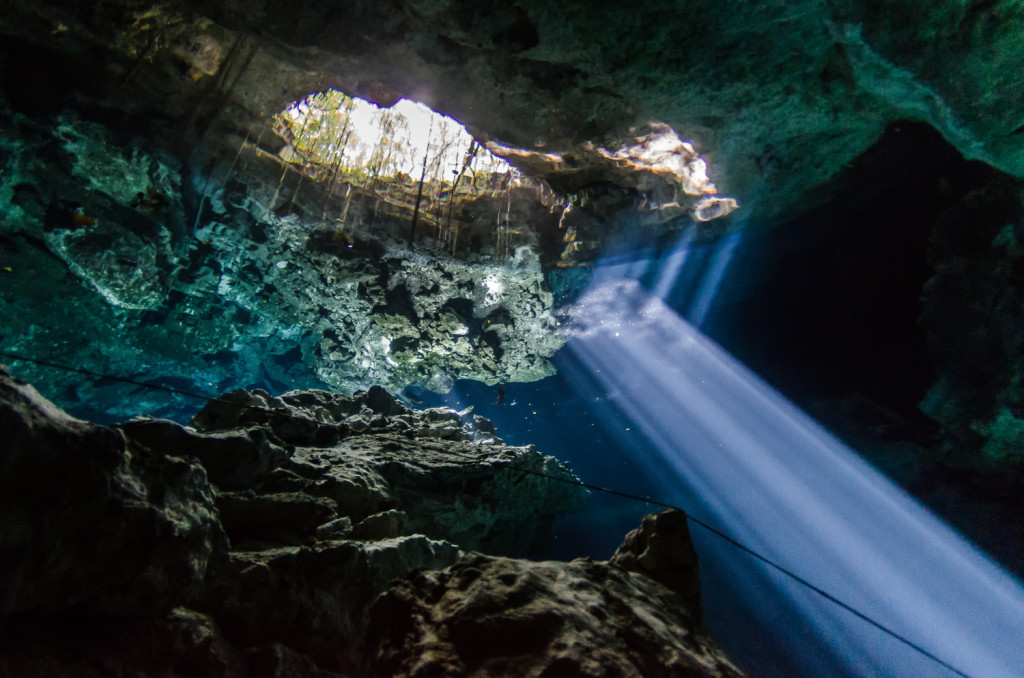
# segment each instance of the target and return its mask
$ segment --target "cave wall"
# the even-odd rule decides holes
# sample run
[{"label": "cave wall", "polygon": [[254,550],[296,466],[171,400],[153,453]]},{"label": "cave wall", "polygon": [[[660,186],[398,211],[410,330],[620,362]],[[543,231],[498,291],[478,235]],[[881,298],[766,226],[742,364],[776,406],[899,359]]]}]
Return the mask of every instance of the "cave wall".
[{"label": "cave wall", "polygon": [[[722,230],[747,228],[829,202],[851,167],[877,162],[857,190],[879,196],[845,210],[870,223],[850,236],[858,262],[921,277],[920,250],[912,261],[872,259],[872,241],[889,235],[872,227],[904,216],[914,240],[935,220],[924,323],[928,364],[911,348],[888,369],[861,370],[853,352],[874,339],[856,322],[797,333],[796,339],[754,349],[781,357],[768,367],[820,378],[822,361],[831,361],[884,397],[888,378],[903,379],[901,407],[933,372],[925,410],[956,442],[994,457],[1012,456],[1020,428],[1014,303],[1017,249],[1013,197],[970,198],[954,211],[947,197],[969,193],[966,183],[894,157],[880,163],[862,155],[897,120],[927,123],[960,154],[1020,177],[1024,137],[1019,131],[1021,9],[1013,3],[869,4],[865,2],[647,5],[641,8],[604,3],[347,3],[309,2],[294,7],[262,2],[182,3],[172,6],[133,2],[27,4],[8,0],[0,24],[5,121],[5,170],[8,333],[65,350],[68,362],[98,368],[143,363],[175,383],[221,385],[244,374],[270,388],[327,384],[347,390],[378,382],[397,388],[417,380],[443,389],[451,378],[530,379],[550,373],[545,357],[558,348],[546,286],[531,258],[505,287],[518,290],[498,318],[482,307],[489,269],[421,270],[412,262],[365,247],[366,259],[349,259],[347,235],[308,233],[313,211],[293,198],[300,185],[279,180],[259,162],[242,161],[255,174],[240,181],[230,175],[262,121],[299,96],[329,85],[385,104],[408,95],[456,116],[482,137],[536,151],[564,153],[566,175],[604,180],[573,164],[593,142],[613,149],[654,119],[669,124],[697,146],[721,192],[738,197],[740,208]],[[74,339],[72,309],[92,336],[129,337],[122,355],[85,360]],[[907,291],[896,324],[907,348],[919,340]],[[891,192],[893,185],[930,200],[912,212]],[[231,347],[258,345],[271,357],[238,362]],[[813,311],[777,308],[793,327],[810,324]],[[547,280],[578,287],[587,275],[554,270]],[[283,189],[291,208],[270,216],[272,199]],[[197,352],[211,359],[181,371],[173,365]],[[437,348],[414,367],[416,340]],[[52,321],[36,323],[30,305],[45,304]],[[583,221],[598,252],[602,226]],[[896,166],[928,177],[906,185]],[[815,356],[827,345],[849,347],[844,355]],[[555,249],[557,230],[549,227],[540,240]],[[257,150],[273,153],[276,142],[269,136]],[[765,322],[759,310],[740,322]],[[846,299],[869,310],[873,300]],[[881,296],[883,288],[848,293]],[[541,251],[543,274],[553,260]],[[55,295],[39,286],[53,280]]]},{"label": "cave wall", "polygon": [[208,403],[188,425],[142,417],[110,428],[72,418],[0,367],[0,420],[7,439],[0,453],[0,642],[0,673],[7,675],[141,676],[310,677],[429,675],[577,675],[610,668],[621,675],[742,677],[703,627],[697,561],[683,513],[673,510],[645,518],[610,561],[534,562],[518,557],[544,546],[554,515],[580,507],[588,495],[567,465],[530,447],[506,447],[489,420],[443,408],[411,411],[379,387],[347,397],[320,391],[295,391],[281,400],[261,391],[234,391]]},{"label": "cave wall", "polygon": [[[325,0],[289,5],[259,1],[155,5],[139,2],[29,4],[7,0],[2,27],[10,46],[5,68],[13,75],[50,66],[73,91],[62,96],[82,102],[117,102],[122,108],[186,121],[193,129],[206,130],[216,115],[227,110],[238,122],[272,114],[306,93],[330,86],[386,104],[406,95],[456,117],[478,134],[529,149],[570,152],[588,142],[612,146],[629,137],[629,128],[656,120],[672,126],[710,158],[712,174],[722,191],[757,213],[771,214],[799,205],[805,194],[875,142],[887,123],[900,118],[926,121],[969,158],[981,159],[1019,177],[1024,171],[1018,99],[1022,88],[1021,9],[1015,2],[874,4],[849,0],[758,3],[656,2],[637,7],[608,2],[543,3],[524,0],[512,4],[399,1],[336,4]],[[37,59],[15,59],[25,53],[40,54]]]},{"label": "cave wall", "polygon": [[[332,218],[340,206],[328,203],[320,186],[257,154],[259,149],[240,146],[233,173],[229,167],[199,172],[147,137],[130,134],[65,113],[54,121],[11,113],[4,117],[2,196],[8,206],[0,216],[5,289],[0,301],[6,350],[97,372],[121,374],[201,393],[239,383],[278,390],[325,385],[346,393],[377,384],[396,391],[415,383],[445,393],[456,378],[473,378],[489,383],[539,379],[553,372],[547,359],[562,345],[539,257],[529,246],[515,246],[510,256],[449,257],[436,246],[429,252],[405,250],[406,222],[375,211],[372,196],[359,196],[346,212],[353,223],[345,229]],[[43,389],[71,404],[99,400],[115,404],[113,416],[145,411],[149,397],[127,384],[106,382],[77,391],[57,372],[24,366]],[[514,218],[528,220],[518,207],[536,205],[540,212],[534,223],[558,220],[544,205],[517,199]]]}]

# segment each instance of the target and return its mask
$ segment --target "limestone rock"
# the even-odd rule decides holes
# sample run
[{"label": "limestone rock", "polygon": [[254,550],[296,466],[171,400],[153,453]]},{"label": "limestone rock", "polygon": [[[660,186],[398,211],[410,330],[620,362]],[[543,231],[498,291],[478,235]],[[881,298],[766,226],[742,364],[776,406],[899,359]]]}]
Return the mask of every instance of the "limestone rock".
[{"label": "limestone rock", "polygon": [[441,572],[424,572],[394,586],[378,599],[371,610],[367,645],[369,665],[373,676],[472,676],[495,675],[538,676],[558,675],[587,676],[631,675],[644,676],[742,676],[710,638],[700,632],[698,622],[674,592],[648,578],[604,563],[582,560],[567,563],[523,561],[472,554]]},{"label": "limestone rock", "polygon": [[[682,514],[651,516],[616,557],[624,566],[586,561],[539,563],[465,553],[457,544],[423,535],[442,532],[467,543],[521,551],[531,549],[552,515],[583,499],[583,490],[523,471],[572,480],[569,470],[532,449],[469,442],[482,429],[493,435],[493,424],[468,412],[408,410],[381,390],[350,397],[298,392],[279,399],[243,392],[213,403],[197,420],[214,431],[145,419],[109,429],[72,418],[0,371],[0,421],[8,444],[0,453],[0,570],[6,585],[0,598],[0,674],[160,678],[269,676],[279,678],[406,675],[427,669],[434,675],[594,675],[739,676],[701,629],[693,602],[655,580],[667,566],[692,566]],[[345,492],[371,477],[384,507],[354,518],[337,515]],[[193,459],[221,470],[216,487]],[[627,571],[629,557],[651,572],[643,575]],[[349,423],[363,416],[373,425],[358,432]],[[442,425],[446,438],[420,433]],[[236,460],[243,472],[232,474],[225,460]],[[392,419],[405,422],[401,434],[390,430]],[[325,437],[334,441],[330,447],[312,446]],[[169,452],[201,451],[184,459]],[[283,448],[279,432],[295,446]]]},{"label": "limestone rock", "polygon": [[199,460],[211,481],[219,487],[226,490],[250,488],[255,484],[257,478],[282,465],[289,456],[289,451],[282,447],[266,430],[254,427],[223,434],[197,434],[194,430],[171,421],[152,419],[135,419],[117,426],[130,440],[153,449],[159,449],[182,457],[191,456]]},{"label": "limestone rock", "polygon": [[0,615],[27,614],[125,615],[158,613],[193,599],[199,592],[210,560],[225,549],[226,541],[214,504],[213,491],[201,466],[181,458],[153,452],[144,447],[127,443],[121,432],[71,418],[42,397],[31,387],[13,380],[7,370],[0,368],[0,426],[5,440],[0,452],[0,578],[5,582],[0,593]]},{"label": "limestone rock", "polygon": [[351,532],[353,527],[351,519],[347,516],[343,516],[334,519],[316,528],[314,532],[316,539],[323,541],[342,539],[348,536]]},{"label": "limestone rock", "polygon": [[[968,4],[946,0],[924,6],[909,0],[882,5],[861,0],[766,2],[723,7],[709,0],[637,7],[612,3],[554,6],[537,0],[469,7],[397,0],[348,6],[316,5],[297,12],[267,0],[236,3],[222,1],[138,10],[128,2],[115,2],[102,14],[87,6],[38,7],[30,3],[12,3],[0,27],[19,44],[64,55],[53,69],[66,65],[85,85],[73,94],[210,126],[219,112],[216,101],[197,106],[195,99],[212,86],[204,74],[219,64],[221,73],[242,63],[235,87],[224,94],[238,129],[329,83],[388,106],[406,95],[458,118],[479,134],[519,148],[561,153],[571,178],[575,158],[590,143],[617,152],[632,128],[657,121],[673,126],[710,158],[710,173],[724,191],[763,215],[794,204],[872,143],[888,121],[910,118],[930,122],[963,152],[1021,176],[1023,155],[1013,133],[1020,127],[1022,11],[1012,3]],[[72,49],[87,41],[96,53]],[[253,36],[267,36],[255,50]]]},{"label": "limestone rock", "polygon": [[[461,377],[494,382],[537,380],[554,373],[549,358],[563,345],[538,257],[525,245],[510,261],[492,254],[458,258],[439,252],[410,252],[404,242],[405,221],[383,221],[350,246],[338,247],[332,223],[323,224],[322,211],[281,219],[272,209],[281,167],[248,149],[247,173],[226,184],[196,175],[181,177],[181,164],[152,141],[124,140],[108,127],[68,114],[55,127],[51,118],[17,121],[0,114],[0,196],[10,207],[0,211],[5,287],[17,293],[0,298],[0,314],[9,324],[14,343],[6,348],[29,352],[36,342],[59,348],[59,359],[96,372],[125,364],[125,371],[154,380],[172,379],[190,383],[189,392],[208,392],[222,384],[258,384],[275,391],[326,386],[349,394],[378,384],[395,391],[416,383],[444,393]],[[113,401],[138,402],[126,384],[107,383],[97,388]],[[28,375],[45,393],[60,392],[60,380],[42,369]],[[328,199],[323,185],[302,188],[318,206]],[[150,410],[120,405],[112,409],[125,418]],[[39,280],[46,280],[47,295],[39,295]],[[553,224],[558,216],[538,207]]]},{"label": "limestone rock", "polygon": [[686,514],[674,508],[643,517],[642,526],[627,534],[622,544],[617,549],[610,560],[611,564],[649,577],[678,594],[685,602],[686,608],[697,622],[701,621],[700,585],[697,556],[691,541]]},{"label": "limestone rock", "polygon": [[308,495],[300,492],[290,493],[259,493],[220,493],[216,502],[221,522],[236,548],[238,543],[253,540],[278,544],[297,544],[312,540],[317,527],[332,519],[336,516],[334,503],[327,499]]},{"label": "limestone rock", "polygon": [[462,552],[451,544],[416,535],[373,542],[335,541],[321,543],[311,547],[288,547],[252,552],[233,552],[222,568],[213,573],[206,604],[233,643],[244,646],[282,643],[312,657],[320,667],[335,668],[352,665],[365,622],[363,615],[370,604],[394,579],[419,569],[442,568],[456,561]]},{"label": "limestone rock", "polygon": [[402,535],[408,522],[408,515],[402,511],[390,510],[369,516],[360,521],[351,531],[350,538],[358,540],[378,540],[395,538]]},{"label": "limestone rock", "polygon": [[[349,517],[354,524],[380,512],[393,509],[408,515],[407,531],[447,540],[467,549],[479,549],[507,555],[520,555],[539,549],[548,538],[552,517],[580,506],[588,491],[552,478],[575,480],[568,468],[532,447],[507,447],[497,441],[493,425],[484,418],[443,408],[410,410],[380,388],[349,397],[322,391],[291,392],[275,398],[262,391],[235,391],[208,403],[193,419],[193,425],[201,435],[227,436],[233,431],[266,430],[266,436],[287,441],[294,449],[282,466],[265,475],[253,486],[258,495],[295,492],[332,501],[337,515]],[[311,539],[316,527],[328,519],[324,515],[310,514],[300,533]],[[239,499],[239,506],[257,499]],[[277,528],[267,525],[264,535]]]}]

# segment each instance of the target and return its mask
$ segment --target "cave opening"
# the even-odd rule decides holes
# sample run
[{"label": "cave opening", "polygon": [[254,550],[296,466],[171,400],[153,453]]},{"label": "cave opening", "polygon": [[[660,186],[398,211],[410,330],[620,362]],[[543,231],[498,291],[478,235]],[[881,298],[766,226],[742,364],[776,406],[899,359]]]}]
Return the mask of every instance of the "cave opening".
[{"label": "cave opening", "polygon": [[[387,108],[331,88],[299,99],[273,118],[270,129],[285,142],[276,155],[285,167],[272,204],[276,204],[290,167],[321,186],[324,194],[320,228],[330,227],[348,239],[350,233],[371,234],[385,218],[409,222],[408,245],[412,245],[417,235],[429,237],[437,248],[452,255],[480,253],[509,259],[524,228],[521,214],[512,205],[530,196],[543,206],[552,207],[562,200],[543,183],[534,179],[491,151],[490,145],[473,137],[465,127],[451,117],[432,111],[426,105],[403,98]],[[364,203],[373,202],[369,214],[351,210],[353,197]],[[400,226],[395,226],[395,236],[400,235]]]}]

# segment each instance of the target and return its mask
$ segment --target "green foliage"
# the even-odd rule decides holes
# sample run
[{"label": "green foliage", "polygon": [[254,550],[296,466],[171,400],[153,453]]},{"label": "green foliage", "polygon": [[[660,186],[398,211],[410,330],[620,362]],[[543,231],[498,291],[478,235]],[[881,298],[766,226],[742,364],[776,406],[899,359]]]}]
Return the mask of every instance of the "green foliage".
[{"label": "green foliage", "polygon": [[[472,185],[476,185],[480,177],[508,173],[511,169],[505,162],[482,149],[461,125],[452,119],[413,105],[380,108],[368,102],[355,99],[335,90],[329,90],[307,96],[274,118],[274,130],[289,142],[290,154],[285,160],[308,168],[314,176],[342,180],[362,186],[386,183],[417,183],[426,165],[425,180],[430,183],[450,185],[468,173],[473,177]],[[403,110],[417,114],[415,118],[406,115]]]}]

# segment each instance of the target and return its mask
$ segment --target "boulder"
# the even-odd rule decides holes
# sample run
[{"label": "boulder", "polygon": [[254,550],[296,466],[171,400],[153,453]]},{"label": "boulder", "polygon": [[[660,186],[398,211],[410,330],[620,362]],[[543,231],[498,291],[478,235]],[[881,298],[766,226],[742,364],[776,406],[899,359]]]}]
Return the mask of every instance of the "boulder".
[{"label": "boulder", "polygon": [[676,593],[684,600],[688,611],[698,621],[702,620],[700,593],[700,585],[697,556],[690,537],[686,514],[679,509],[669,509],[658,513],[645,516],[640,527],[629,532],[610,560],[611,564],[626,570],[644,575],[660,583]]},{"label": "boulder", "polygon": [[212,575],[204,607],[220,624],[226,637],[238,647],[259,646],[282,643],[312,657],[319,666],[332,670],[353,666],[359,650],[367,608],[394,580],[420,569],[438,569],[454,563],[463,553],[452,544],[416,535],[378,541],[330,541],[307,547],[287,547],[249,552],[233,552],[220,569]]},{"label": "boulder", "polygon": [[351,539],[364,540],[376,540],[396,538],[402,535],[408,522],[408,516],[404,511],[390,510],[366,517],[354,527],[349,535]]},{"label": "boulder", "polygon": [[74,419],[40,396],[32,387],[15,381],[5,368],[0,368],[0,427],[5,439],[0,451],[0,581],[0,615],[27,614],[123,615],[160,613],[192,600],[200,592],[209,562],[226,548],[226,536],[217,518],[213,490],[202,467],[196,462],[157,452],[128,441],[120,431]]},{"label": "boulder", "polygon": [[568,562],[534,562],[471,554],[445,570],[421,573],[393,586],[376,601],[371,609],[367,644],[369,676],[431,676],[442,677],[496,675],[535,676],[707,676],[736,677],[744,675],[731,664],[676,593],[649,578],[606,563],[583,560]]}]

